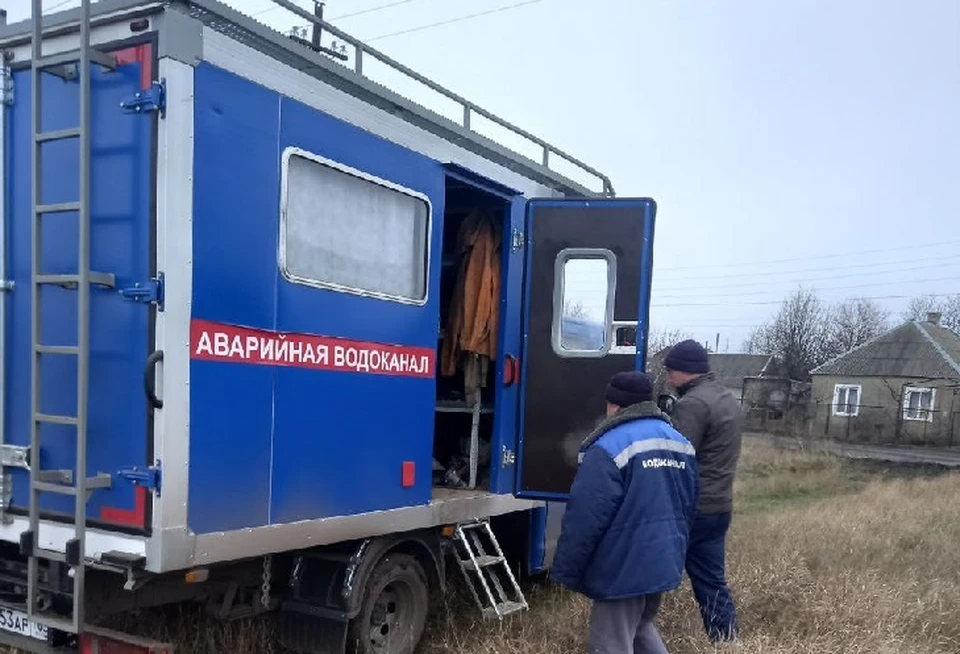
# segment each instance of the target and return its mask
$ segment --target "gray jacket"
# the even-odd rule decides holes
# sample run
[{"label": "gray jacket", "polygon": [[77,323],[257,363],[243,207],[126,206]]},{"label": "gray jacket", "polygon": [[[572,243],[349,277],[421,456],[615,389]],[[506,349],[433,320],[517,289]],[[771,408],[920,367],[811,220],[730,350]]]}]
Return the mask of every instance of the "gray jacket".
[{"label": "gray jacket", "polygon": [[698,513],[710,514],[733,511],[733,483],[741,449],[741,414],[739,404],[733,395],[709,373],[700,377],[677,389],[680,397],[676,403],[671,416],[676,429],[694,445],[700,473],[700,494],[698,504]]}]

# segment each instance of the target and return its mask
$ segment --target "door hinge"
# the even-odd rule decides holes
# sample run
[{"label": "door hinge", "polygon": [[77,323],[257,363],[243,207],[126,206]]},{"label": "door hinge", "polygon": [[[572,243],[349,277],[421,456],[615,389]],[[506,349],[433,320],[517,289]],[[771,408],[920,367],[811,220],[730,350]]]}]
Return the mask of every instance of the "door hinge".
[{"label": "door hinge", "polygon": [[504,467],[514,465],[516,461],[516,457],[514,452],[503,446],[502,449],[502,466]]},{"label": "door hinge", "polygon": [[142,302],[155,304],[159,311],[163,311],[164,305],[164,275],[162,272],[155,278],[150,279],[147,283],[143,284],[138,282],[133,286],[120,289],[118,294],[127,299],[136,302]]},{"label": "door hinge", "polygon": [[26,446],[19,446],[7,444],[3,444],[0,448],[0,465],[5,468],[8,467],[15,467],[30,470],[30,447]]},{"label": "door hinge", "polygon": [[8,513],[11,504],[13,491],[12,482],[12,475],[4,470],[0,472],[0,523],[10,525],[13,521],[13,516]]},{"label": "door hinge", "polygon": [[523,249],[525,242],[525,238],[523,233],[518,229],[514,229],[512,233],[512,250],[517,251]]},{"label": "door hinge", "polygon": [[155,493],[157,497],[160,497],[161,491],[161,464],[158,460],[156,466],[146,467],[134,466],[136,467],[122,469],[118,471],[117,476],[128,481],[135,486],[141,486]]},{"label": "door hinge", "polygon": [[161,80],[152,82],[150,89],[139,91],[125,100],[121,101],[120,105],[124,112],[138,114],[147,113],[155,111],[159,112],[161,117],[165,117],[165,80]]},{"label": "door hinge", "polygon": [[11,524],[13,518],[8,512],[11,504],[13,488],[12,481],[12,476],[5,468],[14,467],[29,470],[30,466],[29,447],[4,444],[0,448],[0,487],[0,524]]},{"label": "door hinge", "polygon": [[14,89],[13,78],[10,66],[10,63],[13,59],[13,51],[5,50],[0,55],[0,103],[7,105],[12,105],[14,101]]}]

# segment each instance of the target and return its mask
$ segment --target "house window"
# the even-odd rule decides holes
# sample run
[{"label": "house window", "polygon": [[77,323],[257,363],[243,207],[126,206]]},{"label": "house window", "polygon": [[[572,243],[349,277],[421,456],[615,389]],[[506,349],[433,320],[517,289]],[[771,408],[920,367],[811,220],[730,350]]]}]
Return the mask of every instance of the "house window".
[{"label": "house window", "polygon": [[909,421],[919,421],[932,422],[933,418],[933,411],[935,399],[935,390],[930,388],[906,388],[904,395],[903,418]]},{"label": "house window", "polygon": [[555,271],[554,320],[552,337],[554,349],[561,357],[603,357],[611,350],[614,303],[616,291],[616,257],[611,251],[602,249],[568,249],[560,252],[557,257]]},{"label": "house window", "polygon": [[833,415],[838,416],[855,417],[859,414],[859,410],[861,397],[861,386],[857,385],[851,385],[837,384],[835,387],[833,409]]},{"label": "house window", "polygon": [[430,204],[426,197],[384,181],[295,149],[289,149],[284,155],[280,239],[280,267],[286,278],[300,284],[411,304],[422,304],[426,301]]}]

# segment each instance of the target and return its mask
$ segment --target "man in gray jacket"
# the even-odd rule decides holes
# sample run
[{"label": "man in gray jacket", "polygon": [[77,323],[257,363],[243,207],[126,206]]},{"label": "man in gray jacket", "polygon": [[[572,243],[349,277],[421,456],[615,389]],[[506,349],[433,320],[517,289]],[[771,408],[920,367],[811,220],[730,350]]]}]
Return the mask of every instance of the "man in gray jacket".
[{"label": "man in gray jacket", "polygon": [[725,543],[732,516],[734,479],[741,448],[740,406],[730,391],[717,381],[710,371],[708,353],[699,343],[688,339],[674,346],[664,360],[668,383],[675,388],[679,396],[672,413],[674,427],[695,446],[700,476],[700,493],[696,515],[691,532],[686,561],[686,568],[708,637],[715,642],[735,639],[739,630],[734,601],[725,577]]}]

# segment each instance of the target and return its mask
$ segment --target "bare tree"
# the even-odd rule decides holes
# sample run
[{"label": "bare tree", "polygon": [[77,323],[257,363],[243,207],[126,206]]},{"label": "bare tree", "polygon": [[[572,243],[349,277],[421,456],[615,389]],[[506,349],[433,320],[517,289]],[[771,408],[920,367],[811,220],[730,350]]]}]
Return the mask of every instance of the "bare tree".
[{"label": "bare tree", "polygon": [[942,325],[957,333],[960,333],[960,295],[953,295],[943,299],[941,326]]},{"label": "bare tree", "polygon": [[742,348],[744,352],[754,354],[772,354],[767,349],[770,343],[768,334],[770,327],[769,323],[757,327],[743,343]]},{"label": "bare tree", "polygon": [[583,319],[587,317],[587,314],[582,302],[578,301],[574,302],[568,300],[564,306],[564,317],[572,319]]},{"label": "bare tree", "polygon": [[666,378],[666,372],[662,365],[662,361],[654,362],[653,357],[658,353],[682,341],[691,339],[692,335],[680,329],[659,329],[651,328],[648,333],[647,344],[647,373],[651,375],[654,388],[654,394],[658,395],[667,391]]},{"label": "bare tree", "polygon": [[863,298],[853,298],[837,304],[829,312],[828,320],[829,324],[824,356],[831,358],[861,345],[885,332],[888,328],[889,313],[874,301]]},{"label": "bare tree", "polygon": [[941,312],[943,302],[940,298],[933,296],[919,296],[913,298],[902,315],[903,321],[920,321],[925,320],[928,314],[932,312]]},{"label": "bare tree", "polygon": [[670,347],[682,341],[693,338],[690,334],[680,329],[651,329],[648,336],[647,343],[647,347],[648,357],[651,357],[665,348]]},{"label": "bare tree", "polygon": [[946,297],[926,296],[915,297],[910,303],[902,316],[904,320],[921,321],[926,320],[929,313],[941,313],[941,325],[954,331],[960,333],[960,294]]},{"label": "bare tree", "polygon": [[815,291],[801,288],[784,301],[776,316],[770,323],[757,328],[744,344],[744,349],[751,353],[776,355],[780,359],[787,375],[796,380],[807,380],[811,370],[825,361],[828,357],[827,343],[830,332],[828,318],[829,312],[823,305]]}]

